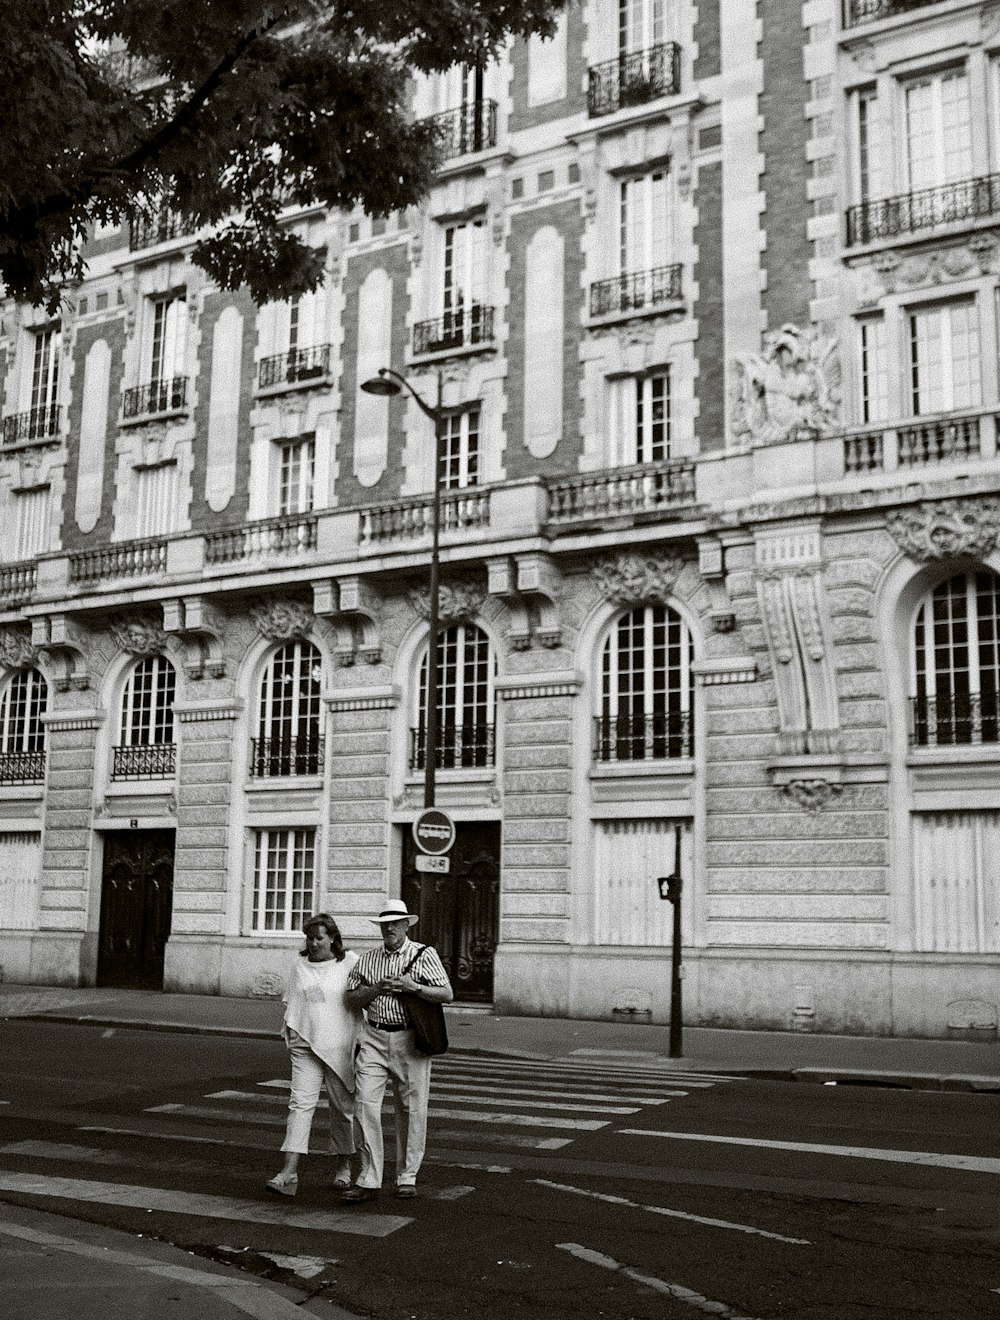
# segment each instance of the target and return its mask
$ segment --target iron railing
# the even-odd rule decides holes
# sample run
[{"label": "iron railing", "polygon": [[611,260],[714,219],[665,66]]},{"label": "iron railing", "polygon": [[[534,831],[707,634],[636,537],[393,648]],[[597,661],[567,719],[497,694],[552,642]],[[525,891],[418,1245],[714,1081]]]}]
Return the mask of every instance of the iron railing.
[{"label": "iron railing", "polygon": [[11,751],[0,753],[0,784],[12,785],[17,784],[43,784],[45,777],[46,754],[44,749],[33,750]]},{"label": "iron railing", "polygon": [[1000,174],[991,174],[882,199],[865,201],[848,208],[847,215],[847,245],[866,244],[948,224],[993,216],[1000,213]]},{"label": "iron railing", "polygon": [[593,751],[594,759],[603,762],[642,761],[692,757],[693,753],[693,719],[690,711],[671,711],[659,714],[622,717],[595,716],[593,723],[594,734]]},{"label": "iron railing", "polygon": [[175,772],[176,748],[173,742],[149,745],[115,745],[113,750],[112,780],[152,780],[172,777]]},{"label": "iron railing", "polygon": [[122,394],[122,416],[125,420],[171,411],[178,411],[187,407],[187,386],[188,382],[186,377],[175,377],[170,379],[152,381],[144,385],[124,390]]},{"label": "iron railing", "polygon": [[434,127],[438,141],[442,161],[490,149],[497,145],[497,103],[493,100],[482,100],[468,103],[431,116],[425,121]]},{"label": "iron railing", "polygon": [[122,542],[71,554],[69,560],[69,581],[75,584],[91,584],[110,579],[151,575],[166,571],[167,542],[165,538]]},{"label": "iron railing", "polygon": [[589,68],[588,80],[588,112],[590,117],[599,117],[629,107],[646,103],[664,96],[676,95],[680,90],[680,47],[674,42],[666,42],[635,51],[623,53],[619,57]]},{"label": "iron railing", "polygon": [[590,284],[590,315],[594,317],[641,310],[680,300],[682,269],[679,263],[626,274]]},{"label": "iron railing", "polygon": [[191,235],[195,230],[196,226],[186,218],[166,208],[159,208],[130,222],[130,233],[129,246],[133,251]]},{"label": "iron railing", "polygon": [[937,2],[937,0],[845,0],[844,25],[849,28],[896,16]]},{"label": "iron railing", "polygon": [[11,608],[31,599],[35,590],[37,569],[35,562],[23,562],[0,567],[0,606]]},{"label": "iron railing", "polygon": [[251,741],[250,775],[255,778],[268,777],[312,776],[321,774],[323,766],[324,740],[320,735],[303,738],[287,737],[272,739],[255,739]]},{"label": "iron railing", "polygon": [[659,462],[546,481],[548,495],[546,521],[550,524],[562,524],[648,512],[696,503],[695,464],[690,460],[664,460]]},{"label": "iron railing", "polygon": [[238,527],[208,533],[205,538],[205,559],[208,564],[223,564],[276,556],[291,556],[316,549],[318,517],[312,513],[284,516],[245,524]]},{"label": "iron railing", "polygon": [[5,417],[2,424],[2,442],[5,446],[27,441],[51,438],[59,435],[61,431],[62,415],[61,405],[50,404]]},{"label": "iron railing", "polygon": [[[431,535],[433,524],[433,498],[428,496],[387,505],[376,506],[361,510],[359,538],[360,544],[372,544],[415,539]],[[440,527],[443,532],[490,526],[488,491],[473,486],[443,493],[440,502]]]},{"label": "iron railing", "polygon": [[446,313],[441,317],[415,323],[413,327],[413,352],[415,356],[452,351],[494,343],[494,307],[475,304],[469,307]]},{"label": "iron railing", "polygon": [[[458,724],[444,720],[438,729],[435,765],[437,769],[455,769],[485,767],[495,765],[495,732],[493,724],[483,721],[469,722]],[[410,750],[409,769],[420,770],[425,768],[427,755],[427,732],[425,726],[410,728]]]},{"label": "iron railing", "polygon": [[1000,695],[995,691],[979,694],[955,694],[943,696],[911,698],[909,740],[911,746],[929,746],[933,747],[993,743],[1000,742]]},{"label": "iron railing", "polygon": [[272,388],[286,384],[291,385],[321,383],[328,377],[330,369],[331,344],[322,344],[304,348],[291,350],[261,359],[258,365],[258,389]]}]

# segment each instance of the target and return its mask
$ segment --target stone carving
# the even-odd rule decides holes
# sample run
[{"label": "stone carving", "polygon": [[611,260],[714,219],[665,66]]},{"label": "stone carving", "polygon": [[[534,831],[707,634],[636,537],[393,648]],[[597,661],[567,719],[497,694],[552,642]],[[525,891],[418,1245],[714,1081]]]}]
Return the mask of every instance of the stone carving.
[{"label": "stone carving", "polygon": [[275,641],[283,641],[307,638],[311,634],[314,624],[314,615],[307,605],[298,602],[270,601],[258,604],[251,611],[251,617],[258,632],[265,638]]},{"label": "stone carving", "polygon": [[1000,500],[991,496],[978,499],[926,502],[893,511],[886,517],[887,530],[902,550],[917,562],[926,562],[951,556],[967,555],[983,559],[996,547],[1000,530]]},{"label": "stone carving", "polygon": [[10,629],[2,629],[0,633],[0,666],[10,670],[21,670],[33,668],[37,662],[38,654],[37,650],[32,644],[29,634]]},{"label": "stone carving", "polygon": [[268,999],[276,999],[280,997],[284,988],[284,984],[282,978],[276,974],[269,972],[260,972],[252,981],[250,985],[250,994],[251,998]]},{"label": "stone carving", "polygon": [[[479,614],[485,599],[485,592],[479,587],[469,584],[442,584],[439,589],[438,612],[438,621],[441,626],[449,626],[455,623],[473,620]],[[410,591],[409,600],[414,610],[422,619],[430,619],[430,594],[429,590]]]},{"label": "stone carving", "polygon": [[878,293],[895,294],[903,288],[927,287],[966,277],[974,270],[987,275],[997,270],[996,259],[1000,245],[1000,235],[992,231],[984,231],[975,235],[965,244],[951,245],[935,251],[912,254],[904,259],[892,252],[880,253],[865,268],[877,276]]},{"label": "stone carving", "polygon": [[142,658],[161,654],[166,646],[167,634],[159,622],[150,615],[114,620],[110,626],[111,635],[118,649]]},{"label": "stone carving", "polygon": [[787,323],[779,329],[765,335],[761,353],[745,355],[736,360],[732,422],[733,433],[743,446],[760,446],[825,435],[837,423],[840,403],[840,373],[835,341]]},{"label": "stone carving", "polygon": [[602,561],[592,567],[591,575],[602,595],[614,604],[625,605],[637,605],[647,603],[666,603],[672,595],[679,575],[685,563],[679,556],[642,556],[634,554],[622,554]]},{"label": "stone carving", "polygon": [[842,792],[842,785],[822,778],[802,778],[790,780],[784,787],[783,792],[807,812],[816,813],[829,803],[833,797]]}]

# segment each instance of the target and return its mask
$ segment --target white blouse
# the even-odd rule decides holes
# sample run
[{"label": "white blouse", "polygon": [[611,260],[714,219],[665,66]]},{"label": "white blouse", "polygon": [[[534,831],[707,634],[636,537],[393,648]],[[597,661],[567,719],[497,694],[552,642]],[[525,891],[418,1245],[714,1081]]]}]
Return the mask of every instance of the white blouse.
[{"label": "white blouse", "polygon": [[286,986],[283,1034],[287,1044],[290,1029],[307,1042],[314,1053],[335,1072],[349,1090],[354,1090],[353,1055],[360,1014],[346,1004],[347,979],[359,956],[352,951],[346,951],[344,959],[311,962],[308,958],[297,956]]}]

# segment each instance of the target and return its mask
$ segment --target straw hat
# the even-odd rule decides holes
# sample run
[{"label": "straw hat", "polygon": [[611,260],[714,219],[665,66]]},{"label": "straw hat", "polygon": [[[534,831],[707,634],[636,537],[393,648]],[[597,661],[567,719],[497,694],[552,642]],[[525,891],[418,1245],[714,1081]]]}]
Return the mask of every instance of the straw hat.
[{"label": "straw hat", "polygon": [[399,899],[388,899],[377,918],[371,919],[373,924],[380,926],[384,923],[405,919],[410,927],[414,926],[420,918],[416,915],[408,912],[406,903]]}]

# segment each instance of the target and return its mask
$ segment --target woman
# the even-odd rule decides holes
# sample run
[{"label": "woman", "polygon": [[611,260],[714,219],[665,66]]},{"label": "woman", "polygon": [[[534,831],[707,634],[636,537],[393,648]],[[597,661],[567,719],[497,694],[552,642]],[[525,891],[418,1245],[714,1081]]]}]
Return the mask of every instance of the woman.
[{"label": "woman", "polygon": [[347,978],[359,955],[345,950],[338,926],[331,916],[322,912],[309,918],[302,927],[307,943],[291,973],[286,991],[283,1033],[291,1060],[291,1089],[285,1139],[281,1148],[286,1157],[282,1170],[265,1185],[271,1193],[294,1198],[298,1189],[298,1165],[300,1156],[308,1152],[312,1118],[319,1101],[321,1088],[325,1084],[330,1110],[330,1152],[338,1157],[333,1186],[344,1189],[350,1185],[351,1157],[354,1153],[353,1106],[354,1077],[353,1062],[357,1016],[345,1001]]}]

